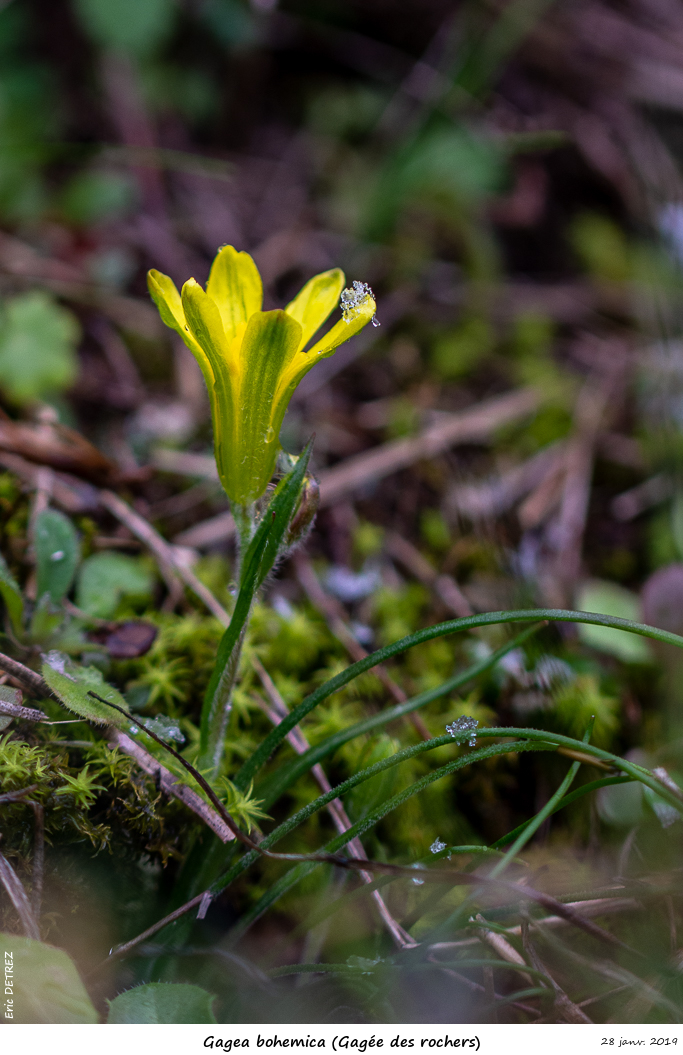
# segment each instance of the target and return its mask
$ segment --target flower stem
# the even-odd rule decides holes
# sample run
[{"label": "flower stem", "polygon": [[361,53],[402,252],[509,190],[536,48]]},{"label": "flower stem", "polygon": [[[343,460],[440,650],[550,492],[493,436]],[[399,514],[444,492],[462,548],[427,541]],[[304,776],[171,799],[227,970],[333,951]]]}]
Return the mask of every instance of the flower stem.
[{"label": "flower stem", "polygon": [[231,508],[237,531],[237,575],[238,579],[244,557],[255,532],[256,524],[256,504],[242,505],[232,501]]}]

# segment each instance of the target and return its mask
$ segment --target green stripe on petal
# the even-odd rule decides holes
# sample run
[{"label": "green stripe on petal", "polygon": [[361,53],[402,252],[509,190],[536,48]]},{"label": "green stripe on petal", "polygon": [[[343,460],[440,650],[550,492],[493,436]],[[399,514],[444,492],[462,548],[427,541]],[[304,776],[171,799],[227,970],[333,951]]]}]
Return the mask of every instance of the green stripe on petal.
[{"label": "green stripe on petal", "polygon": [[299,350],[303,349],[326,320],[337,305],[345,280],[344,273],[339,269],[334,269],[315,276],[307,282],[301,290],[285,309],[286,313],[302,324],[302,337]]},{"label": "green stripe on petal", "polygon": [[253,501],[263,493],[273,473],[279,444],[278,435],[272,420],[273,404],[282,374],[295,356],[301,340],[302,328],[299,322],[281,310],[253,314],[249,321],[241,346],[242,383],[239,398],[238,444],[230,454],[230,465],[225,468],[230,477],[230,486],[226,486],[229,496],[241,504]]},{"label": "green stripe on petal", "polygon": [[236,335],[239,326],[247,322],[252,314],[261,310],[263,297],[262,281],[256,265],[250,255],[245,252],[238,252],[231,246],[225,246],[219,252],[212,265],[207,285],[207,292],[218,307],[226,334],[230,340]]}]

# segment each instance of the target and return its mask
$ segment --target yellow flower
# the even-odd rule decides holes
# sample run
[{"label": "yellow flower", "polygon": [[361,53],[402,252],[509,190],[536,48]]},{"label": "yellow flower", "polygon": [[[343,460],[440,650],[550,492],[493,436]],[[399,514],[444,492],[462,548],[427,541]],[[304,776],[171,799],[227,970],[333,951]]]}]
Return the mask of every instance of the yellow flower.
[{"label": "yellow flower", "polygon": [[[193,278],[185,283],[180,294],[171,279],[153,269],[148,276],[149,290],[164,323],[178,332],[200,364],[210,397],[213,420],[216,461],[221,482],[231,500],[244,506],[262,496],[274,471],[279,444],[278,439],[283,417],[295,387],[319,359],[330,355],[342,343],[362,329],[375,315],[376,306],[369,286],[356,281],[351,290],[343,290],[345,277],[338,268],[313,277],[284,310],[262,311],[263,285],[252,257],[229,246],[221,249],[213,263],[205,291]],[[343,317],[311,348],[308,344],[341,299]]]}]

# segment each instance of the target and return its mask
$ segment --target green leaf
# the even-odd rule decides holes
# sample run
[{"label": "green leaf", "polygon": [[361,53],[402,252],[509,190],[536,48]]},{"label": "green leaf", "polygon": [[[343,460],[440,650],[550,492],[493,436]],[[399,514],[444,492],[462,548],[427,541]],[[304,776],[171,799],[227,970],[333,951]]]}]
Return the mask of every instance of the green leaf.
[{"label": "green leaf", "polygon": [[120,216],[127,211],[134,202],[135,195],[132,183],[124,174],[101,171],[86,171],[78,173],[70,180],[61,196],[61,207],[67,219],[72,223],[84,227]]},{"label": "green leaf", "polygon": [[60,306],[46,292],[36,291],[18,295],[6,301],[0,332],[0,384],[10,398],[20,404],[29,403],[66,390],[73,384],[79,371],[75,348],[81,331],[73,314]]},{"label": "green leaf", "polygon": [[[612,582],[600,580],[591,580],[582,587],[577,600],[577,606],[580,610],[618,617],[635,621],[640,620],[640,603],[637,595]],[[579,637],[586,644],[600,651],[608,653],[626,662],[639,663],[652,662],[652,653],[646,642],[640,638],[626,632],[606,626],[598,626],[582,624],[579,628]]]},{"label": "green leaf", "polygon": [[1,934],[0,944],[4,954],[3,968],[7,972],[8,957],[11,957],[12,970],[11,979],[12,997],[7,994],[8,985],[4,984],[3,1011],[2,1021],[8,1025],[6,1015],[9,999],[13,1000],[11,1022],[19,1024],[42,1024],[97,1023],[98,1017],[71,958],[62,950],[35,940],[8,934]]},{"label": "green leaf", "polygon": [[80,547],[78,537],[72,522],[63,514],[56,510],[46,509],[37,516],[35,527],[35,546],[37,570],[37,596],[41,599],[46,592],[54,604],[59,604],[71,587],[80,557]]},{"label": "green leaf", "polygon": [[23,629],[23,599],[20,589],[1,554],[0,555],[0,595],[4,601],[9,619],[15,636],[20,637]]},{"label": "green leaf", "polygon": [[174,0],[116,0],[116,4],[108,0],[76,0],[76,9],[85,30],[100,46],[137,55],[144,55],[154,51],[163,41],[173,26],[176,7]]},{"label": "green leaf", "polygon": [[[8,703],[21,706],[23,702],[23,696],[21,690],[4,685],[0,686],[0,701],[4,703]],[[14,720],[12,716],[0,714],[0,733]]]},{"label": "green leaf", "polygon": [[108,1024],[185,1024],[216,1023],[211,1007],[215,997],[200,987],[187,984],[163,983],[149,983],[141,985],[119,995],[110,1004]]},{"label": "green leaf", "polygon": [[[268,575],[281,551],[282,544],[299,499],[312,448],[312,439],[300,455],[294,468],[279,484],[254,536],[245,556],[241,581],[244,582],[250,573],[249,568],[251,562],[256,561],[257,567],[254,590],[258,589]],[[261,551],[261,541],[265,536],[265,543]],[[255,556],[260,549],[260,557]]]},{"label": "green leaf", "polygon": [[291,761],[284,764],[258,786],[257,794],[269,806],[278,800],[283,793],[301,776],[324,758],[332,754],[349,741],[376,729],[381,728],[430,703],[461,688],[470,681],[493,667],[508,653],[522,644],[540,629],[540,624],[526,629],[493,653],[434,688],[421,693],[401,704],[387,708],[326,738]]},{"label": "green leaf", "polygon": [[614,616],[560,609],[522,609],[485,613],[455,619],[426,628],[392,643],[349,666],[308,696],[297,706],[268,734],[234,778],[235,785],[243,789],[284,739],[289,731],[320,703],[338,691],[359,675],[377,665],[419,644],[448,635],[473,629],[477,627],[519,622],[535,622],[539,620],[585,624],[624,630],[634,635],[650,638],[683,648],[683,637],[661,629]]},{"label": "green leaf", "polygon": [[601,788],[596,795],[597,811],[602,821],[612,827],[634,828],[643,818],[643,797],[644,787],[635,780],[634,782],[608,786]]},{"label": "green leaf", "polygon": [[90,615],[100,618],[112,618],[122,598],[138,601],[144,601],[150,598],[155,583],[152,575],[139,559],[112,552],[92,555],[83,562],[78,578],[76,600],[79,607]]},{"label": "green leaf", "polygon": [[105,682],[100,671],[93,667],[81,667],[74,663],[65,654],[53,651],[48,653],[42,666],[42,675],[49,686],[67,708],[81,717],[98,724],[110,724],[127,731],[132,724],[115,710],[98,701],[88,694],[91,690],[104,699],[111,702],[128,711],[128,705],[125,699],[116,689]]},{"label": "green leaf", "polygon": [[34,609],[27,637],[30,642],[47,647],[48,643],[54,643],[54,637],[66,621],[64,610],[53,604],[47,591],[39,599]]},{"label": "green leaf", "polygon": [[202,708],[199,768],[216,767],[221,748],[220,742],[223,704],[234,679],[247,620],[255,593],[273,567],[279,553],[299,498],[312,446],[310,441],[299,458],[293,470],[280,482],[272,500],[264,514],[244,557],[238,597],[230,623],[222,637]]}]

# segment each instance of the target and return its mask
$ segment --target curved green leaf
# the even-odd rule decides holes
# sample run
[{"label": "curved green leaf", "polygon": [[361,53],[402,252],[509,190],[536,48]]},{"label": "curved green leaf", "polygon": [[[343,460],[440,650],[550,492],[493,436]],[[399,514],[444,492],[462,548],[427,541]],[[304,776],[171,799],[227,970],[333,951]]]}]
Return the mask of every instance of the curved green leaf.
[{"label": "curved green leaf", "polygon": [[108,1024],[198,1024],[205,1023],[214,1024],[216,1020],[212,1011],[212,1004],[215,998],[205,990],[195,985],[170,983],[148,983],[136,987],[121,994],[110,1002]]},{"label": "curved green leaf", "polygon": [[437,686],[393,707],[386,708],[380,712],[352,725],[329,737],[307,750],[289,763],[282,766],[270,777],[257,786],[257,795],[265,803],[264,808],[268,808],[290,787],[292,783],[323,759],[351,740],[390,723],[454,691],[493,667],[507,654],[524,643],[527,639],[538,631],[543,623],[525,630],[489,656]]},{"label": "curved green leaf", "polygon": [[90,615],[106,619],[113,617],[122,597],[144,601],[150,597],[154,586],[154,578],[148,569],[136,558],[113,552],[106,552],[92,555],[84,561],[79,574],[76,593],[76,600],[79,607]]},{"label": "curved green leaf", "polygon": [[112,725],[127,731],[131,723],[116,711],[90,696],[90,691],[128,711],[128,704],[119,691],[105,682],[100,671],[93,667],[80,667],[62,653],[50,652],[45,658],[42,667],[42,675],[47,683],[66,708],[87,720],[102,725]]},{"label": "curved green leaf", "polygon": [[312,693],[270,732],[234,778],[234,783],[242,788],[248,785],[291,729],[322,701],[341,689],[360,674],[418,644],[451,634],[480,627],[510,622],[535,622],[543,620],[562,622],[572,622],[616,628],[683,648],[683,637],[654,627],[620,618],[561,609],[530,609],[479,614],[434,625],[403,638],[373,653],[348,667]]},{"label": "curved green leaf", "polygon": [[[7,1018],[8,1000],[12,1000],[12,1024],[43,1024],[96,1023],[99,1018],[78,974],[75,964],[65,951],[35,940],[8,934],[1,934],[0,945],[4,953],[3,966],[5,976],[11,979],[12,996],[8,997],[6,984],[3,1002],[3,1023],[10,1024]],[[8,964],[13,969],[7,974]]]},{"label": "curved green leaf", "polygon": [[47,509],[41,512],[36,519],[35,530],[35,547],[37,571],[37,597],[42,598],[46,592],[54,604],[59,604],[71,587],[80,558],[80,546],[76,531],[70,519],[57,510]]}]

